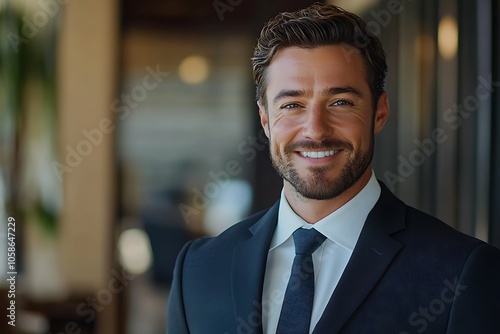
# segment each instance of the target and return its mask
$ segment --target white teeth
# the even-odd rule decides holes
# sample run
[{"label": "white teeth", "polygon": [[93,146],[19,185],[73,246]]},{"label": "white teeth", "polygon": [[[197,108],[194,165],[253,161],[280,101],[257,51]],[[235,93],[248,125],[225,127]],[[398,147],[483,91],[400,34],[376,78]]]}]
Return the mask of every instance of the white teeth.
[{"label": "white teeth", "polygon": [[338,151],[331,150],[331,151],[313,152],[300,152],[301,155],[305,157],[314,158],[322,158],[326,157],[331,156],[337,153]]}]

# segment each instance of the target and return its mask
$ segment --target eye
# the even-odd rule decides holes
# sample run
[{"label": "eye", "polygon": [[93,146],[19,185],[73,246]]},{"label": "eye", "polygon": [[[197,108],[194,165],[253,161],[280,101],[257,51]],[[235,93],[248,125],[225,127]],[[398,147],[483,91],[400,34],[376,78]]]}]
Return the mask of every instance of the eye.
[{"label": "eye", "polygon": [[300,105],[296,103],[287,103],[283,105],[279,108],[282,109],[291,110],[295,109],[300,108]]},{"label": "eye", "polygon": [[345,100],[338,100],[336,101],[331,105],[336,106],[353,106],[353,103],[349,101]]}]

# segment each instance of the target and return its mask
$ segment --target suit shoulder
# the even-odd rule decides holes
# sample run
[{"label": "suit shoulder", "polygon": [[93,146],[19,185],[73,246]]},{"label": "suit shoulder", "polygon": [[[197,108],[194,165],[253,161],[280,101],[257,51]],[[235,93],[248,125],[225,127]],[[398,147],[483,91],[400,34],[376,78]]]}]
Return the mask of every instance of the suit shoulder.
[{"label": "suit shoulder", "polygon": [[413,238],[420,238],[425,239],[429,242],[441,243],[444,248],[447,245],[452,246],[454,245],[461,248],[467,248],[472,249],[487,243],[460,231],[439,219],[413,207],[407,206],[406,215],[406,220],[407,226]]}]

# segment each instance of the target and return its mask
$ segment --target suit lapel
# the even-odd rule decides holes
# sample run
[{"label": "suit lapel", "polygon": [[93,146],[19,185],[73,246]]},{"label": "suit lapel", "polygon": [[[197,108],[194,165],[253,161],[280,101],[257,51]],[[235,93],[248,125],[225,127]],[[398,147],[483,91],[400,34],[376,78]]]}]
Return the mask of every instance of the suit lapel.
[{"label": "suit lapel", "polygon": [[379,281],[390,264],[403,245],[388,235],[404,228],[405,205],[394,196],[382,183],[382,190],[381,197],[368,216],[350,260],[328,304],[313,333],[338,333],[347,321]]},{"label": "suit lapel", "polygon": [[249,228],[248,234],[248,238],[240,243],[233,251],[232,272],[232,288],[233,298],[238,328],[238,333],[262,333],[262,307],[261,303],[263,284],[269,247],[277,222],[279,203],[279,201],[267,211],[265,215]]}]

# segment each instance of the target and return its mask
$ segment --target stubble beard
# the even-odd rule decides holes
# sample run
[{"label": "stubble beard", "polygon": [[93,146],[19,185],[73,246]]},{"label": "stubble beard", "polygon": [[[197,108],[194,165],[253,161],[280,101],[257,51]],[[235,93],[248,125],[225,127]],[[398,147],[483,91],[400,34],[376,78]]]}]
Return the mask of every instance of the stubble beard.
[{"label": "stubble beard", "polygon": [[[370,144],[368,150],[356,152],[350,143],[343,141],[330,139],[326,139],[320,142],[304,141],[290,144],[285,147],[285,153],[275,156],[271,153],[271,158],[273,166],[281,177],[290,183],[301,196],[308,199],[323,200],[332,199],[342,194],[356,183],[362,176],[370,165],[373,157],[374,147],[374,134],[372,129]],[[347,155],[347,161],[341,170],[338,176],[333,179],[329,178],[328,173],[335,167],[331,165],[324,167],[308,167],[309,176],[301,176],[292,162],[292,156],[298,148],[305,149],[332,150],[334,146],[343,150],[339,153]]]}]

